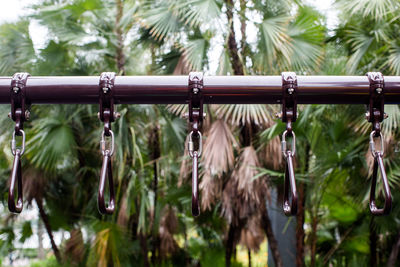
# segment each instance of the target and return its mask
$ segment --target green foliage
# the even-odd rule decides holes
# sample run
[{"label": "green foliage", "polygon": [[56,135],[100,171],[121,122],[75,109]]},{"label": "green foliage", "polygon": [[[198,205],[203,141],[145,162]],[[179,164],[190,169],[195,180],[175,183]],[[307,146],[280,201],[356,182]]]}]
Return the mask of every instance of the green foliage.
[{"label": "green foliage", "polygon": [[[252,183],[267,182],[269,186],[281,186],[283,181],[282,163],[276,162],[281,153],[275,143],[286,125],[272,117],[279,107],[260,105],[207,105],[205,144],[208,140],[207,132],[216,119],[226,120],[232,135],[232,166],[220,176],[207,177],[207,166],[202,162],[202,182],[208,178],[212,185],[201,187],[201,198],[211,198],[209,207],[195,220],[190,214],[190,172],[184,154],[187,123],[179,117],[186,112],[185,106],[169,107],[158,105],[118,105],[119,118],[113,125],[116,147],[113,163],[117,208],[113,216],[100,216],[97,210],[97,190],[101,161],[98,145],[102,126],[97,120],[98,107],[94,105],[43,105],[32,107],[31,121],[26,123],[27,151],[23,159],[25,195],[30,206],[43,203],[41,219],[52,232],[62,231],[70,233],[70,237],[58,246],[63,259],[59,264],[54,256],[35,262],[30,266],[128,266],[143,265],[148,261],[153,266],[224,266],[229,222],[222,214],[224,201],[232,202],[241,196],[237,188],[227,190],[239,167],[247,130],[251,127],[250,142],[257,150],[260,167],[250,166],[258,173],[253,177],[239,177]],[[233,63],[228,43],[230,29],[226,16],[226,1],[216,0],[137,0],[73,0],[69,1],[45,0],[33,6],[34,14],[27,19],[0,25],[0,75],[9,76],[18,71],[27,71],[34,75],[98,75],[103,71],[113,71],[126,75],[185,74],[192,70],[215,71],[219,76],[233,74]],[[306,187],[306,245],[311,247],[312,238],[316,237],[316,266],[367,266],[370,255],[369,236],[375,230],[379,247],[379,264],[386,264],[400,228],[400,205],[394,206],[392,214],[385,218],[371,219],[367,207],[369,191],[369,170],[366,161],[369,125],[363,117],[364,107],[309,105],[300,107],[300,116],[294,125],[297,138],[296,179]],[[290,70],[303,74],[338,75],[364,75],[366,71],[381,69],[384,75],[400,75],[400,57],[398,1],[339,0],[336,6],[341,11],[339,27],[327,30],[325,17],[302,1],[262,1],[234,1],[234,27],[239,59],[249,74],[270,75]],[[400,111],[397,105],[384,107],[389,117],[382,125],[388,147],[384,160],[394,199],[399,199],[400,160],[394,146],[399,137]],[[12,252],[18,251],[27,258],[36,257],[32,252],[15,248],[35,235],[36,220],[18,221],[4,212],[0,229],[0,255],[5,258]],[[6,206],[9,170],[12,158],[9,148],[11,121],[3,116],[1,120],[0,146],[4,148],[0,158],[2,201]],[[35,19],[49,31],[42,48],[33,48],[29,19]],[[260,217],[260,207],[246,206],[245,200],[239,203],[240,208],[251,210],[243,219],[245,226],[238,227],[235,242],[240,242],[245,229],[253,218]],[[236,23],[247,22],[247,39],[242,41]],[[241,266],[248,263],[232,258],[232,266]],[[8,114],[9,106],[0,105],[0,114]],[[311,249],[306,249],[306,264],[311,262]],[[219,148],[223,142],[215,141],[209,146]]]}]

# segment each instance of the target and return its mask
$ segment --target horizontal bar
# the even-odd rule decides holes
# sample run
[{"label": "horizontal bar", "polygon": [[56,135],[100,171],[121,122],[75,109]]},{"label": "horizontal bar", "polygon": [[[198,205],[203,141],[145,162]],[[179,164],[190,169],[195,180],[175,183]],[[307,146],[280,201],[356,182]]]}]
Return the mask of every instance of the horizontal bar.
[{"label": "horizontal bar", "polygon": [[[282,81],[281,76],[205,76],[203,94],[205,104],[279,104],[282,97]],[[115,80],[114,93],[115,103],[120,104],[181,104],[186,103],[188,92],[188,76],[117,76]],[[298,82],[297,100],[299,104],[367,104],[369,97],[369,82],[367,76],[297,76]],[[27,102],[31,104],[98,104],[99,76],[84,76],[80,77],[72,76],[56,77],[32,76],[27,79],[26,94]],[[400,104],[400,76],[385,76],[385,104]],[[0,77],[0,104],[10,103],[10,89],[11,77]]]}]

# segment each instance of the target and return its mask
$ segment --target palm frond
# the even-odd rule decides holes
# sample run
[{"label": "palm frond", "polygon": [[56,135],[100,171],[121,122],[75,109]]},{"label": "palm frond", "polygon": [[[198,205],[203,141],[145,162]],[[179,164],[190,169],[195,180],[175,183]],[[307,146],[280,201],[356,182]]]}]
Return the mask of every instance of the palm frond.
[{"label": "palm frond", "polygon": [[290,56],[292,53],[292,49],[291,40],[287,32],[287,27],[291,17],[282,15],[266,19],[259,26],[260,38],[259,49],[259,53],[263,56],[259,56],[256,60],[256,64],[260,70],[267,70],[272,69],[276,59],[278,55],[282,55],[282,56],[286,61],[290,61]]},{"label": "palm frond", "polygon": [[202,173],[201,178],[202,176],[199,186],[199,188],[201,192],[201,209],[204,210],[210,210],[212,209],[212,205],[215,204],[220,197],[221,195],[223,181],[217,177],[211,174],[211,171],[207,170]]},{"label": "palm frond", "polygon": [[16,72],[21,70],[28,71],[32,71],[32,63],[34,62],[35,54],[32,41],[29,35],[29,21],[21,21],[14,24],[4,24],[0,25],[0,75],[5,75],[10,76]]},{"label": "palm frond", "polygon": [[260,224],[260,220],[259,216],[252,216],[249,220],[246,225],[242,230],[240,236],[240,244],[255,252],[256,252],[260,249],[260,245],[261,245],[265,238],[265,237],[264,233]]},{"label": "palm frond", "polygon": [[395,11],[399,7],[399,2],[395,0],[384,0],[386,1],[378,0],[360,0],[348,1],[342,0],[338,2],[339,7],[349,14],[352,15],[360,14],[364,17],[371,16],[376,20],[378,20],[386,17]]},{"label": "palm frond", "polygon": [[356,70],[359,66],[360,62],[367,52],[371,45],[374,40],[374,37],[364,32],[357,29],[352,29],[354,30],[349,30],[348,33],[349,38],[347,42],[350,44],[354,52],[350,57],[346,67],[347,67],[349,73],[355,73]]},{"label": "palm frond", "polygon": [[54,173],[56,170],[65,168],[66,166],[70,166],[71,162],[66,165],[66,160],[70,160],[76,157],[78,148],[74,136],[73,131],[67,123],[66,118],[61,114],[57,117],[50,117],[36,120],[32,132],[35,134],[29,140],[27,144],[28,149],[27,152],[27,156],[36,167]]},{"label": "palm frond", "polygon": [[177,13],[171,7],[169,1],[161,1],[159,5],[156,6],[149,4],[146,9],[141,15],[143,20],[142,22],[145,27],[150,29],[150,34],[160,40],[167,36],[169,37],[179,32],[179,29],[183,26],[179,18]]},{"label": "palm frond", "polygon": [[219,176],[223,173],[227,173],[229,169],[233,168],[234,162],[234,146],[238,146],[236,141],[229,127],[224,120],[216,120],[211,126],[210,130],[207,134],[207,138],[204,147],[204,156],[203,165],[206,171],[210,172],[212,176]]},{"label": "palm frond", "polygon": [[218,19],[221,13],[220,4],[215,0],[188,0],[190,1],[185,0],[183,1],[181,0],[176,4],[181,16],[183,21],[188,24],[192,27],[196,27],[203,23],[208,23],[217,19]]},{"label": "palm frond", "polygon": [[292,43],[292,53],[287,66],[299,70],[317,69],[321,62],[323,49],[322,51],[321,45],[323,44],[325,37],[325,28],[322,24],[322,19],[319,14],[313,8],[306,6],[301,6],[298,11],[294,22],[289,25],[288,30],[288,35],[290,36]]},{"label": "palm frond", "polygon": [[253,122],[258,125],[265,125],[267,126],[272,125],[273,121],[272,115],[275,107],[271,105],[267,106],[268,105],[259,105],[251,104],[253,105],[239,104],[235,104],[233,105],[220,105],[216,106],[216,113],[218,117],[223,118],[230,121],[232,125],[237,125],[249,123]]},{"label": "palm frond", "polygon": [[384,67],[389,67],[392,72],[396,75],[400,75],[400,47],[397,42],[391,42],[389,46],[389,54],[383,66]]},{"label": "palm frond", "polygon": [[207,41],[203,38],[198,38],[200,39],[189,40],[187,44],[183,47],[183,55],[185,59],[189,66],[188,71],[194,70],[198,71],[203,69],[204,64],[207,53],[208,46],[209,46]]}]

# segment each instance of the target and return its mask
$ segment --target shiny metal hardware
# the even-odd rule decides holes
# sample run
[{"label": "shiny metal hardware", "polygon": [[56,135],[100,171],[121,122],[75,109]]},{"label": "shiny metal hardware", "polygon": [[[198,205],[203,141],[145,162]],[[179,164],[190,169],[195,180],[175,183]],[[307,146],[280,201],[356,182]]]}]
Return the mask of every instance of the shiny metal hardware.
[{"label": "shiny metal hardware", "polygon": [[21,157],[24,154],[25,150],[25,132],[23,130],[19,130],[19,132],[22,138],[22,143],[20,148],[19,149],[16,145],[16,134],[14,130],[12,134],[11,147],[11,151],[14,156],[16,155],[18,149]]},{"label": "shiny metal hardware", "polygon": [[[8,198],[8,207],[10,212],[19,213],[23,210],[23,192],[21,162],[21,157],[25,151],[25,133],[23,129],[24,121],[29,119],[30,115],[29,111],[26,108],[26,94],[25,90],[28,77],[30,76],[29,73],[15,73],[12,78],[10,88],[11,111],[8,116],[16,123],[12,134],[11,147],[11,151],[14,157],[10,180],[10,184]],[[16,136],[22,136],[22,141],[21,146],[17,148],[16,140]],[[17,183],[17,202],[15,202],[15,196],[14,192]]]},{"label": "shiny metal hardware", "polygon": [[[115,197],[113,179],[112,170],[111,155],[109,150],[105,150],[103,157],[100,179],[98,191],[98,208],[100,213],[103,214],[111,214],[114,212],[115,208]],[[109,199],[108,204],[106,207],[105,200],[105,196],[104,196],[106,181],[106,180],[108,176],[109,190]]]},{"label": "shiny metal hardware", "polygon": [[188,151],[191,158],[195,157],[194,156],[194,152],[198,153],[197,154],[197,157],[201,157],[202,151],[202,136],[201,132],[198,131],[197,133],[198,135],[198,150],[196,151],[194,151],[193,132],[194,133],[192,130],[189,135],[188,147]]},{"label": "shiny metal hardware", "polygon": [[[11,173],[10,182],[9,192],[8,197],[8,205],[9,211],[15,213],[19,213],[22,211],[23,207],[23,190],[22,183],[21,158],[21,151],[18,149],[16,149],[14,157],[13,165]],[[17,185],[17,202],[15,202],[15,197],[14,193],[16,183]]]},{"label": "shiny metal hardware", "polygon": [[102,131],[100,145],[100,149],[103,156],[107,153],[110,156],[112,156],[114,152],[114,135],[113,131],[109,130],[110,135],[111,139],[110,145],[107,149],[106,142],[106,138],[105,131]]},{"label": "shiny metal hardware", "polygon": [[[382,156],[384,155],[379,151],[375,152],[374,160],[373,171],[371,183],[370,200],[370,210],[372,214],[377,216],[390,214],[392,207],[392,200],[390,188],[386,174]],[[375,195],[377,181],[378,173],[378,168],[381,173],[381,177],[383,185],[384,198],[385,200],[383,208],[379,208],[376,206]]]},{"label": "shiny metal hardware", "polygon": [[[292,122],[296,121],[298,115],[297,108],[297,75],[293,72],[282,72],[282,111],[276,116],[286,123],[286,129],[282,135],[282,141],[281,143],[283,156],[286,162],[285,167],[284,190],[284,195],[283,208],[284,214],[288,216],[297,214],[298,198],[294,171],[293,160],[296,150],[296,137],[294,132],[292,129]],[[287,142],[286,140],[287,136],[292,136],[292,141],[290,150],[287,147]],[[291,195],[291,201],[289,200]]]},{"label": "shiny metal hardware", "polygon": [[293,155],[294,157],[296,150],[296,137],[294,132],[292,131],[290,135],[292,136],[292,139],[291,148],[289,151],[287,148],[286,136],[288,135],[288,131],[286,129],[282,135],[282,140],[281,145],[282,149],[282,153],[286,159],[288,157],[288,153],[290,153],[292,157]]},{"label": "shiny metal hardware", "polygon": [[[101,135],[100,146],[100,150],[103,158],[98,191],[98,209],[101,214],[112,214],[115,209],[115,198],[111,158],[114,152],[114,134],[111,128],[111,123],[121,115],[114,111],[114,101],[113,90],[115,78],[115,73],[111,72],[103,72],[100,77],[99,88],[99,111],[98,116],[101,121],[104,122],[104,128]],[[106,205],[104,196],[107,177],[108,177],[109,189],[109,198],[108,205]],[[107,148],[106,136],[110,137],[111,139]]]},{"label": "shiny metal hardware", "polygon": [[376,149],[374,138],[376,135],[376,131],[372,131],[370,135],[370,143],[369,141],[370,146],[370,150],[373,157],[377,156],[376,155],[376,153],[379,153],[382,157],[384,153],[384,151],[383,136],[381,132],[378,135],[378,136],[380,139],[380,148],[381,149],[377,150]]},{"label": "shiny metal hardware", "polygon": [[[367,74],[370,85],[370,96],[368,110],[366,114],[366,119],[372,123],[372,131],[370,134],[370,140],[369,144],[371,153],[374,158],[372,179],[371,180],[370,201],[369,205],[371,213],[376,216],[387,215],[391,212],[392,204],[392,198],[383,160],[384,148],[384,141],[380,124],[387,116],[384,112],[384,78],[382,74],[378,72],[369,72]],[[380,170],[383,186],[384,198],[385,200],[383,208],[378,208],[376,205],[376,197],[375,197],[378,172]],[[374,138],[377,138],[378,136],[380,140],[380,147],[377,151]]]},{"label": "shiny metal hardware", "polygon": [[[188,138],[188,150],[189,154],[192,159],[192,215],[197,217],[200,213],[199,199],[198,192],[198,159],[202,153],[202,135],[200,131],[205,115],[203,111],[203,101],[204,103],[203,94],[203,73],[199,72],[192,72],[189,74],[188,91],[188,99],[189,111],[187,117],[191,125],[191,131]],[[194,134],[197,138],[197,143],[192,139]],[[196,149],[196,143],[197,144],[197,151]]]}]

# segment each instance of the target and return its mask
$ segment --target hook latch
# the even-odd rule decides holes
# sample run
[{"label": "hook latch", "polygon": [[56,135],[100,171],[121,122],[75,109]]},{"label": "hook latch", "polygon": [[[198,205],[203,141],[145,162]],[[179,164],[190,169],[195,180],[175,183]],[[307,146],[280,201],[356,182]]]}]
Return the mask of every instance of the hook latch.
[{"label": "hook latch", "polygon": [[[282,136],[282,153],[286,163],[285,170],[284,193],[283,209],[286,216],[297,215],[298,198],[293,163],[293,157],[295,156],[296,140],[295,134],[292,128],[292,122],[295,122],[297,118],[297,75],[293,72],[282,72],[282,122],[286,122],[286,129]],[[288,136],[292,137],[291,147],[288,149],[286,140]],[[291,195],[291,201],[289,200]]]},{"label": "hook latch", "polygon": [[[112,214],[115,209],[115,198],[111,158],[114,152],[114,134],[111,128],[111,122],[115,121],[116,116],[116,112],[114,112],[114,103],[113,92],[115,77],[115,73],[111,72],[103,72],[100,77],[99,88],[99,118],[104,124],[104,128],[101,135],[100,148],[103,158],[98,191],[98,209],[101,214]],[[105,198],[105,189],[107,177],[108,177],[109,191],[109,199],[108,204],[106,207]],[[108,148],[106,142],[106,137],[110,137],[110,143]]]},{"label": "hook latch", "polygon": [[203,114],[203,73],[199,72],[191,72],[189,75],[188,98],[189,110],[188,116],[191,127],[191,131],[189,135],[188,148],[189,155],[192,159],[192,215],[197,217],[200,213],[200,210],[198,192],[198,160],[202,153],[202,135],[200,131],[205,114]]},{"label": "hook latch", "polygon": [[[14,159],[11,173],[8,200],[8,207],[10,212],[19,213],[23,210],[23,190],[22,181],[21,158],[25,150],[25,133],[23,130],[23,125],[25,120],[29,119],[29,112],[26,108],[26,83],[30,73],[17,73],[12,77],[10,95],[11,105],[11,111],[9,116],[15,123],[15,127],[12,134],[11,149]],[[21,136],[22,140],[21,146],[17,148],[16,141],[16,136]],[[16,183],[17,185],[17,202],[15,202],[15,196],[14,192]]]},{"label": "hook latch", "polygon": [[[384,112],[384,80],[383,75],[379,72],[369,72],[367,74],[370,85],[370,94],[368,110],[366,116],[367,120],[372,123],[372,131],[370,134],[370,149],[371,153],[374,158],[372,178],[371,180],[370,201],[369,205],[371,213],[374,215],[387,215],[391,212],[392,204],[392,200],[391,193],[383,161],[384,149],[384,139],[381,130],[380,123],[386,118],[386,114]],[[383,208],[378,208],[376,205],[376,201],[375,197],[378,172],[380,170],[383,185],[384,197],[385,200]],[[377,150],[374,138],[380,138],[380,148]]]}]

